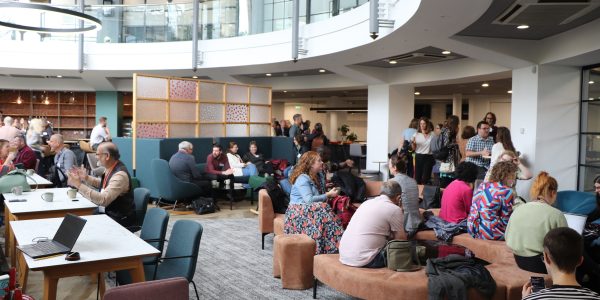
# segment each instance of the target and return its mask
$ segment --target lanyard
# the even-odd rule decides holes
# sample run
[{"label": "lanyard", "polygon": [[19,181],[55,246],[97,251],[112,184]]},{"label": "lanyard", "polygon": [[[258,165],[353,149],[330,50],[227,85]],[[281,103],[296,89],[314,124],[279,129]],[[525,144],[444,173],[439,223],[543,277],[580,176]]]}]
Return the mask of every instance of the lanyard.
[{"label": "lanyard", "polygon": [[119,161],[115,162],[113,166],[109,169],[107,171],[105,174],[102,186],[103,191],[105,189],[109,178],[112,172],[116,166],[118,162]]}]

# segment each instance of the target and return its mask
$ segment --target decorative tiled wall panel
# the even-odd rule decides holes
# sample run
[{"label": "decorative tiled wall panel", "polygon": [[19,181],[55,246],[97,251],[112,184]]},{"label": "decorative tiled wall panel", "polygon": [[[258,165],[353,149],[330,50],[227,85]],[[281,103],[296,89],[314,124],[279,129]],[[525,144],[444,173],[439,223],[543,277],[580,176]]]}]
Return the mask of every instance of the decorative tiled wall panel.
[{"label": "decorative tiled wall panel", "polygon": [[199,137],[220,137],[224,136],[224,125],[220,124],[201,124],[199,129]]},{"label": "decorative tiled wall panel", "polygon": [[158,78],[138,76],[137,79],[137,98],[152,98],[167,99],[167,79],[162,78]]},{"label": "decorative tiled wall panel", "polygon": [[227,124],[226,127],[226,136],[229,137],[243,137],[248,136],[247,128],[247,124]]},{"label": "decorative tiled wall panel", "polygon": [[271,104],[270,101],[270,89],[266,88],[255,87],[251,87],[250,102],[250,103],[257,104]]},{"label": "decorative tiled wall panel", "polygon": [[266,106],[250,106],[250,122],[270,122],[270,107]]},{"label": "decorative tiled wall panel", "polygon": [[216,101],[219,102],[224,102],[223,96],[223,92],[224,84],[203,82],[200,82],[200,101],[203,102],[211,101],[212,102]]},{"label": "decorative tiled wall panel", "polygon": [[197,104],[189,102],[169,102],[170,108],[170,122],[177,121],[184,121],[195,122],[196,118]]},{"label": "decorative tiled wall panel", "polygon": [[172,79],[174,80],[170,80],[170,94],[169,98],[172,99],[196,100],[197,91],[196,88],[197,84],[196,81],[184,80],[176,80]]},{"label": "decorative tiled wall panel", "polygon": [[232,85],[227,85],[227,89],[226,98],[228,103],[248,103],[248,87],[246,86]]},{"label": "decorative tiled wall panel", "polygon": [[167,135],[166,128],[166,124],[154,123],[138,123],[136,132],[137,138],[165,138]]},{"label": "decorative tiled wall panel", "polygon": [[223,104],[200,103],[200,122],[224,122],[224,109],[225,105]]},{"label": "decorative tiled wall panel", "polygon": [[169,137],[195,137],[195,132],[198,125],[194,124],[172,124],[172,122],[169,126]]},{"label": "decorative tiled wall panel", "polygon": [[227,104],[226,118],[226,122],[248,122],[248,106],[246,105],[231,104]]},{"label": "decorative tiled wall panel", "polygon": [[137,122],[152,121],[167,121],[167,101],[156,101],[138,100],[136,105],[137,115]]}]

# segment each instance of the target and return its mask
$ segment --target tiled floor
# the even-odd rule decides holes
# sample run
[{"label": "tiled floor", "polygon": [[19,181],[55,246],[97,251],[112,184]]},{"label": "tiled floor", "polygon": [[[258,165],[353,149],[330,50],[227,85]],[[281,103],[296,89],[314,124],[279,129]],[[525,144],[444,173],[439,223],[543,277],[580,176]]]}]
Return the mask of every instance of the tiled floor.
[{"label": "tiled floor", "polygon": [[[215,213],[203,215],[197,215],[192,211],[170,211],[170,223],[180,219],[204,219],[227,218],[244,218],[256,216],[250,209],[255,209],[257,204],[250,205],[250,201],[243,201],[234,203],[233,210],[229,210],[229,202],[218,202],[222,210]],[[97,282],[95,277],[87,276],[82,276],[78,277],[72,277],[59,280],[57,299],[87,299],[91,300],[96,299]],[[36,299],[42,299],[43,291],[43,274],[40,272],[30,272],[26,293],[32,296]]]}]

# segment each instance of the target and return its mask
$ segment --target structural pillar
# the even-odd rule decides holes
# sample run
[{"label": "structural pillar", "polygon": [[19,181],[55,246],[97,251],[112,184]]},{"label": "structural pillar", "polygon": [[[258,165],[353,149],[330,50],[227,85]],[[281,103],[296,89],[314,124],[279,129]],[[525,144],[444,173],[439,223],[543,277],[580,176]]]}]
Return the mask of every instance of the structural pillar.
[{"label": "structural pillar", "polygon": [[460,94],[453,94],[452,107],[452,114],[458,116],[460,121],[462,113],[462,94],[458,93]]},{"label": "structural pillar", "polygon": [[100,117],[105,116],[108,120],[107,125],[113,137],[118,136],[122,136],[122,126],[123,104],[123,98],[121,94],[115,91],[97,91],[96,94],[96,125]]},{"label": "structural pillar", "polygon": [[[559,190],[577,190],[577,171],[580,92],[581,84],[581,70],[578,68],[554,65],[537,65],[513,70],[512,75],[512,92],[511,127],[512,140],[516,150],[523,154],[523,158],[535,177],[542,170],[546,171],[558,181]],[[517,186],[517,193],[528,200],[531,180],[525,182],[521,180]]]},{"label": "structural pillar", "polygon": [[[375,161],[388,161],[387,155],[394,149],[398,148],[403,131],[408,125],[414,116],[414,92],[412,86],[404,85],[394,85],[383,84],[379,85],[369,85],[368,90],[367,151],[367,169],[378,170],[378,165]],[[382,164],[381,169],[385,174],[387,171],[387,164]]]}]

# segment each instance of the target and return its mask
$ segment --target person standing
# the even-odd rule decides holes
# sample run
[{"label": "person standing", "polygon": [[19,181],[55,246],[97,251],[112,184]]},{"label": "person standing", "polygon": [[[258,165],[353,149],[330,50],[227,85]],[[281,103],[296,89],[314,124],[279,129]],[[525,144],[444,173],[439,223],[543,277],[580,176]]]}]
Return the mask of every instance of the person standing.
[{"label": "person standing", "polygon": [[82,166],[79,168],[73,168],[69,171],[68,180],[69,185],[78,189],[80,194],[95,204],[99,206],[99,212],[104,213],[120,224],[124,227],[129,227],[135,224],[136,220],[133,192],[130,176],[125,165],[119,160],[120,156],[118,148],[115,144],[108,142],[104,142],[97,147],[96,154],[99,164],[106,169],[105,173],[99,178],[94,177],[87,175],[87,170]]},{"label": "person standing", "polygon": [[12,127],[13,122],[13,118],[7,115],[4,119],[4,126],[0,127],[0,139],[3,139],[8,141],[12,141],[16,136],[21,135],[21,131],[17,128],[13,126]]},{"label": "person standing", "polygon": [[294,137],[297,135],[303,135],[302,130],[303,126],[303,122],[302,115],[300,114],[296,114],[293,116],[293,120],[294,124],[290,127],[289,134],[288,136],[293,138]]},{"label": "person standing", "polygon": [[484,121],[488,123],[490,127],[489,133],[495,143],[496,141],[496,139],[498,131],[497,132],[498,127],[496,126],[496,122],[497,120],[496,115],[492,112],[488,112],[482,121]]},{"label": "person standing", "polygon": [[430,121],[427,118],[423,117],[419,119],[419,128],[417,133],[412,138],[412,148],[415,153],[415,178],[418,184],[428,184],[431,178],[432,171],[435,161],[431,153],[431,143],[433,135],[433,127]]},{"label": "person standing", "polygon": [[494,144],[493,138],[489,137],[489,131],[490,127],[488,123],[484,121],[480,121],[477,125],[477,135],[472,137],[467,143],[466,150],[467,162],[472,162],[478,166],[478,179],[483,179],[490,165],[490,160],[491,150]]},{"label": "person standing", "polygon": [[96,150],[99,144],[103,143],[101,142],[111,141],[111,138],[109,130],[107,126],[107,118],[103,116],[99,118],[99,122],[92,130],[90,137],[90,144],[92,148],[92,149]]}]

